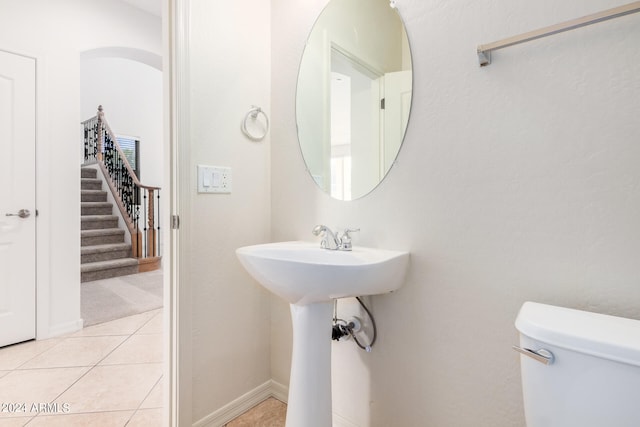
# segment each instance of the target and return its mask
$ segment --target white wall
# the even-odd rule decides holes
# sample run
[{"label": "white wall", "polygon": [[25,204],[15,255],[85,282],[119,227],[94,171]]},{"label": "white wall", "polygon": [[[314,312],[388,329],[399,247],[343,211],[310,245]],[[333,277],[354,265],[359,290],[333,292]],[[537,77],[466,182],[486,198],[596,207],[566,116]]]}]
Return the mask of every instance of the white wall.
[{"label": "white wall", "polygon": [[26,0],[20,1],[0,0],[0,48],[35,57],[37,62],[37,206],[39,213],[37,229],[38,283],[38,318],[37,337],[44,338],[80,328],[80,166],[78,158],[80,135],[80,52],[108,46],[133,47],[161,54],[161,20],[118,1],[80,0],[62,0],[54,2],[43,0]]},{"label": "white wall", "polygon": [[[206,423],[221,407],[270,380],[270,348],[269,294],[249,277],[236,259],[235,248],[268,241],[270,236],[270,136],[259,142],[250,141],[242,134],[240,128],[241,121],[252,105],[260,106],[273,119],[270,110],[270,3],[259,0],[247,0],[232,2],[214,2],[207,0],[191,0],[189,43],[191,140],[187,142],[191,153],[191,192],[180,196],[190,198],[191,215],[182,219],[182,230],[189,233],[189,281],[181,281],[181,286],[189,286],[192,294],[191,312],[193,353],[192,372],[192,418],[194,423]],[[232,167],[233,190],[231,194],[197,194],[195,177],[197,164]]]},{"label": "white wall", "polygon": [[[495,0],[490,2],[397,0],[412,45],[414,72],[413,108],[405,142],[397,163],[386,179],[372,194],[354,202],[337,202],[320,192],[307,174],[298,146],[295,122],[295,90],[298,65],[307,33],[327,0],[272,0],[272,219],[272,240],[312,239],[311,230],[315,224],[361,227],[354,244],[412,251],[412,261],[406,285],[396,293],[370,299],[379,327],[379,339],[371,354],[357,350],[351,342],[334,344],[334,367],[343,374],[334,380],[334,409],[338,415],[360,426],[524,426],[517,355],[510,348],[518,339],[513,323],[522,302],[530,300],[639,318],[640,236],[640,128],[637,124],[640,94],[640,20],[633,15],[494,53],[492,66],[479,68],[475,51],[477,45],[620,5],[625,2],[609,0],[542,2]],[[272,375],[277,382],[288,383],[290,348],[290,322],[287,304],[272,299]]]},{"label": "white wall", "polygon": [[112,130],[118,135],[134,136],[140,138],[140,178],[143,184],[162,187],[163,181],[163,141],[162,104],[163,100],[162,87],[162,71],[143,63],[123,58],[82,58],[81,63],[81,117],[87,119],[96,115],[98,105],[103,105],[105,116]]}]

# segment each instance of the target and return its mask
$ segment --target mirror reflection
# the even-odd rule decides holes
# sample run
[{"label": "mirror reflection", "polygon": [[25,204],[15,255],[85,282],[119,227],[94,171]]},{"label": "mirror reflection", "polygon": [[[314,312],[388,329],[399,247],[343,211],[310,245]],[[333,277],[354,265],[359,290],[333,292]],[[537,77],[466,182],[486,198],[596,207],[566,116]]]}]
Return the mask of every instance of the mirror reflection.
[{"label": "mirror reflection", "polygon": [[366,195],[380,183],[393,164],[400,148],[408,122],[411,103],[412,81],[411,55],[404,26],[396,10],[391,8],[388,0],[331,0],[314,24],[302,57],[298,78],[296,105],[296,115],[300,147],[308,169],[314,180],[325,192],[340,200],[352,200]]}]

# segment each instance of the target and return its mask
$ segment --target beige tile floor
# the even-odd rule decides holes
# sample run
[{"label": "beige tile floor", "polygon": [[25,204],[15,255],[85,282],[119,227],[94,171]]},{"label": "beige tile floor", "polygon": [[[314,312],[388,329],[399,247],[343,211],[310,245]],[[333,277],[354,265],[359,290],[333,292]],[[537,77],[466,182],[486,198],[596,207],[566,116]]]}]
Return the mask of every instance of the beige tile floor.
[{"label": "beige tile floor", "polygon": [[274,398],[269,398],[225,425],[225,427],[285,427],[286,410],[287,408],[286,404]]},{"label": "beige tile floor", "polygon": [[0,406],[0,427],[26,426],[33,427],[80,426],[119,427],[133,427],[142,426],[157,427],[162,425],[162,308],[89,327],[68,336],[38,341],[32,341],[0,349]]}]

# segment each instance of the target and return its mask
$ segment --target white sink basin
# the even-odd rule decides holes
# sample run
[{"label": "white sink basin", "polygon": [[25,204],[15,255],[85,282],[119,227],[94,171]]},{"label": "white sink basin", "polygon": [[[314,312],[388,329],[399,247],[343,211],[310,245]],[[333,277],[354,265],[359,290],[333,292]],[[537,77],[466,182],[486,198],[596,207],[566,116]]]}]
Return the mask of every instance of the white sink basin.
[{"label": "white sink basin", "polygon": [[293,347],[286,422],[286,427],[327,427],[332,425],[331,370],[331,321],[333,313],[333,299],[386,293],[398,289],[403,283],[410,253],[357,247],[350,251],[333,251],[320,248],[319,243],[297,242],[283,242],[243,247],[236,250],[238,258],[247,271],[263,286],[290,303],[293,329]]},{"label": "white sink basin", "polygon": [[358,247],[354,247],[352,251],[334,251],[320,248],[318,243],[294,241],[247,246],[237,249],[236,253],[243,266],[264,287],[292,304],[303,305],[320,302],[327,302],[337,298],[351,297],[386,293],[396,290],[402,285],[409,260],[409,253],[404,252]]}]

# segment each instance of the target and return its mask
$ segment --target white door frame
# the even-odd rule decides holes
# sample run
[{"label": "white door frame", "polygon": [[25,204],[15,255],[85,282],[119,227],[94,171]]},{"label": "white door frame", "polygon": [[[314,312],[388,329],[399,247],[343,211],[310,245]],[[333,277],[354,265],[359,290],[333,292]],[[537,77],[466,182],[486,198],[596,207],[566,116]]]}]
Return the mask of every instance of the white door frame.
[{"label": "white door frame", "polygon": [[[170,170],[164,175],[170,178],[170,215],[187,220],[190,212],[190,190],[192,186],[190,170],[189,119],[189,15],[190,5],[189,0],[163,0],[164,69],[165,105],[165,152],[169,153],[165,167]],[[191,293],[188,284],[189,262],[189,240],[188,227],[182,226],[179,230],[171,229],[169,241],[170,257],[169,277],[165,279],[165,308],[164,312],[165,348],[165,377],[165,417],[171,427],[184,427],[192,425],[192,392]]]},{"label": "white door frame", "polygon": [[[168,203],[171,214],[187,218],[189,211],[190,178],[189,173],[189,99],[188,85],[189,63],[188,58],[189,0],[163,0],[163,74],[165,102],[164,107],[164,149],[169,155],[165,157],[165,177],[168,177],[170,193]],[[192,426],[191,401],[191,338],[190,291],[188,286],[179,286],[179,282],[188,283],[189,260],[187,246],[188,238],[185,227],[181,232],[165,227],[165,237],[169,236],[169,272],[164,275],[164,317],[163,321],[165,354],[164,363],[164,424],[173,427]],[[14,52],[9,49],[2,49],[8,52],[32,58],[36,61],[36,206],[48,206],[50,201],[47,192],[38,190],[47,187],[40,181],[49,175],[49,144],[41,144],[40,135],[46,134],[48,119],[46,108],[46,58],[29,52]],[[51,335],[49,322],[50,276],[50,263],[38,261],[48,259],[50,242],[51,223],[49,219],[41,216],[36,221],[36,339]]]}]

